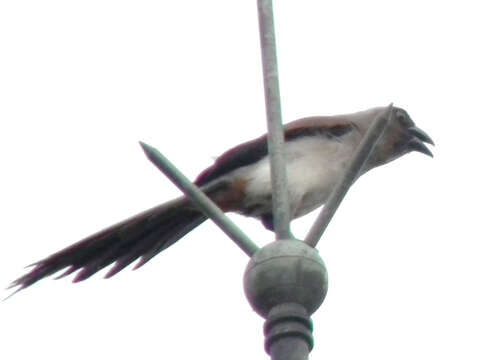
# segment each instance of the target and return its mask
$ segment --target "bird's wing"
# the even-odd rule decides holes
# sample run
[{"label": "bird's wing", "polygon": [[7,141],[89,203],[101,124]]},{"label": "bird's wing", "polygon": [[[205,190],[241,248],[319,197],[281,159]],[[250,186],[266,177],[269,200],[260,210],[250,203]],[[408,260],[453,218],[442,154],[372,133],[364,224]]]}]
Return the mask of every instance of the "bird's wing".
[{"label": "bird's wing", "polygon": [[[195,181],[196,186],[201,186],[224,175],[234,170],[244,166],[250,165],[264,158],[268,154],[267,135],[263,136],[241,144],[227,151],[218,157],[213,165],[206,169],[199,175]],[[308,136],[324,136],[328,138],[338,138],[348,133],[354,129],[355,125],[341,117],[310,117],[294,121],[285,125],[284,128],[285,142],[292,141]]]},{"label": "bird's wing", "polygon": [[260,160],[268,154],[267,140],[266,135],[258,138],[241,144],[227,151],[218,157],[213,165],[206,169],[199,175],[195,181],[196,186],[201,186],[226,174],[238,168],[252,164]]}]

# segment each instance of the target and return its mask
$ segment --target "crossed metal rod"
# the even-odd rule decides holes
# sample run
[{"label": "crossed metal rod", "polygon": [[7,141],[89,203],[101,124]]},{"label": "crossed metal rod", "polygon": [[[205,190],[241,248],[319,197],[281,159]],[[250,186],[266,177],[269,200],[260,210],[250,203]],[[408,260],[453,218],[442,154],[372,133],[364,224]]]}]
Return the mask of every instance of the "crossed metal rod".
[{"label": "crossed metal rod", "polygon": [[[274,228],[277,240],[291,239],[290,224],[290,209],[287,190],[287,176],[284,155],[284,135],[281,114],[281,108],[272,3],[272,0],[257,0],[258,10],[266,107],[268,134],[268,146],[272,183]],[[371,126],[355,152],[344,174],[338,182],[327,200],[315,222],[306,237],[305,242],[312,247],[316,246],[347,192],[357,177],[387,125],[391,117],[393,104],[390,104],[386,111],[380,114]],[[150,145],[140,142],[142,147],[150,161],[155,165],[187,196],[198,205],[203,212],[210,218],[250,257],[260,248],[232,221],[195,185],[190,181],[159,151]]]},{"label": "crossed metal rod", "polygon": [[[284,152],[284,137],[282,121],[275,38],[272,4],[271,0],[257,0],[262,55],[262,59],[268,132],[268,148],[270,163],[273,197],[273,208],[274,228],[277,240],[283,240],[291,238],[290,227],[290,209],[287,190],[287,176]],[[392,113],[392,103],[384,113],[380,114],[371,126],[364,138],[356,150],[343,176],[338,182],[326,202],[316,221],[310,230],[305,240],[308,245],[315,247],[320,239],[350,187],[358,176],[389,121]],[[258,246],[237,226],[223,213],[221,209],[190,181],[159,151],[153,147],[142,142],[141,146],[152,163],[160,169],[180,190],[200,207],[205,214],[209,217],[250,257],[258,250]]]},{"label": "crossed metal rod", "polygon": [[[320,305],[326,293],[327,283],[326,270],[322,261],[315,252],[306,255],[307,251],[303,246],[310,250],[316,246],[351,185],[356,180],[391,118],[393,106],[392,104],[382,113],[374,121],[356,150],[345,172],[332,191],[303,243],[297,242],[299,246],[288,248],[291,239],[290,224],[291,218],[287,187],[288,182],[284,154],[284,134],[281,115],[281,108],[273,15],[272,0],[257,0],[260,33],[268,135],[267,134],[272,187],[272,200],[274,227],[277,242],[271,244],[280,245],[274,252],[268,246],[261,249],[237,226],[223,213],[221,209],[190,181],[163,155],[155,148],[140,141],[140,143],[148,158],[191,200],[210,218],[251,258],[244,280],[248,278],[245,289],[247,297],[256,311],[266,318],[266,351],[271,355],[273,360],[286,360],[307,359],[313,343],[309,315],[306,311],[310,300],[303,303],[290,302],[290,291],[275,293],[281,298],[286,298],[278,305],[272,306],[268,314],[261,314],[262,302],[255,297],[259,294],[264,297],[262,283],[266,281],[264,277],[269,277],[275,282],[284,278],[285,272],[292,272],[303,281],[314,273],[320,282],[311,281],[300,293],[299,298],[303,298],[303,293],[308,293]],[[275,259],[282,258],[282,254],[290,257],[299,255],[293,267],[289,266],[289,262],[279,262]],[[282,253],[281,244],[287,245],[288,253]],[[257,277],[262,281],[257,283],[253,275],[263,273]],[[270,266],[267,270],[263,267],[267,262]],[[298,271],[305,266],[306,272]],[[309,293],[319,290],[315,295]],[[301,265],[302,260],[308,260]],[[270,282],[266,287],[270,289]],[[268,254],[268,260],[264,257]]]}]

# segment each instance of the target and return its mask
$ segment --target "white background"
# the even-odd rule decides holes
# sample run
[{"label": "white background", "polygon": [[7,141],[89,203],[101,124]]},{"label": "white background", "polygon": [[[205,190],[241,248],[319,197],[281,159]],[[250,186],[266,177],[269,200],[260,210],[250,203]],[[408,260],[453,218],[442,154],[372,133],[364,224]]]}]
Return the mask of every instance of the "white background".
[{"label": "white background", "polygon": [[[392,102],[407,109],[418,126],[428,132],[437,143],[433,160],[417,152],[367,174],[352,188],[318,247],[329,269],[330,285],[326,300],[314,317],[316,345],[310,359],[480,359],[478,191],[479,69],[478,35],[480,30],[476,1],[275,1],[277,37],[284,122],[308,115],[348,113]],[[110,224],[178,195],[178,190],[146,160],[136,141],[142,140],[156,146],[192,179],[225,149],[266,132],[255,1],[0,1],[0,267],[0,285],[6,285],[24,272],[23,267]],[[102,280],[103,271],[86,282],[72,285],[69,278],[57,281],[45,280],[0,304],[0,358],[5,359],[268,359],[263,350],[262,319],[252,311],[243,296],[242,277],[248,258],[210,221],[135,273],[127,269],[110,280]],[[232,215],[233,219],[261,246],[274,239],[258,222]],[[313,214],[292,223],[297,238],[303,238],[313,220]]]}]

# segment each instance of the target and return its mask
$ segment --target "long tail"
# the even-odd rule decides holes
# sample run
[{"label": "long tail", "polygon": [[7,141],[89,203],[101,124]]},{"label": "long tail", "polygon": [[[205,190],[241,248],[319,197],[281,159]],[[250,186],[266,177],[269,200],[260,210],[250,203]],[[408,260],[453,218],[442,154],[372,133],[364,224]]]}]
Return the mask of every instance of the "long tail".
[{"label": "long tail", "polygon": [[109,278],[117,273],[137,259],[141,258],[134,268],[142,266],[157,254],[171,245],[206,220],[205,214],[194,208],[185,198],[180,198],[158,206],[141,213],[86,238],[50,256],[31,265],[35,267],[31,271],[14,281],[9,288],[18,287],[15,293],[56,272],[66,268],[66,271],[55,279],[62,278],[80,269],[73,281],[78,282],[86,279],[98,271],[115,262],[115,264],[104,277]]}]

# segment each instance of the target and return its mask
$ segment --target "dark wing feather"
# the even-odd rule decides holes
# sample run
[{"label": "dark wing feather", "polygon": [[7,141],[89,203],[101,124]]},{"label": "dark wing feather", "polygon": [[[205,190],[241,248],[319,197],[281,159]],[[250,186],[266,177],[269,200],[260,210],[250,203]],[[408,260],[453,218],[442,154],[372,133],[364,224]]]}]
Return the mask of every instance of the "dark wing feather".
[{"label": "dark wing feather", "polygon": [[[263,136],[241,144],[227,151],[220,156],[211,167],[204,170],[197,178],[195,182],[196,186],[202,186],[209,182],[229,173],[231,171],[254,163],[268,155],[268,150],[267,135]],[[290,123],[285,126],[284,136],[286,142],[294,141],[307,136],[316,136],[320,135],[329,138],[338,138],[350,132],[354,127],[353,123],[341,121],[332,117],[312,117],[298,120]]]},{"label": "dark wing feather", "polygon": [[267,155],[268,151],[267,140],[266,135],[261,137],[241,144],[227,151],[217,158],[214,164],[210,167],[206,169],[199,175],[195,181],[196,186],[201,186],[226,174],[235,169],[255,163]]}]

